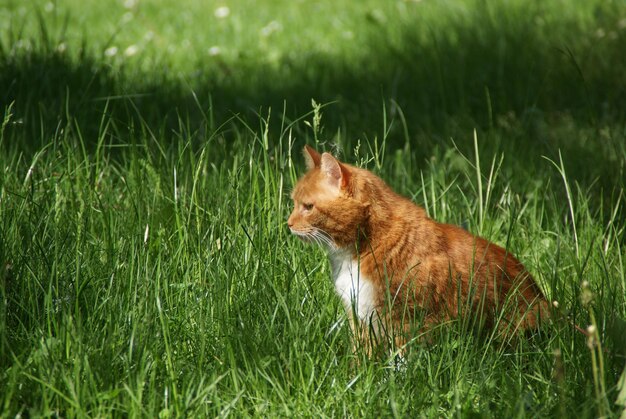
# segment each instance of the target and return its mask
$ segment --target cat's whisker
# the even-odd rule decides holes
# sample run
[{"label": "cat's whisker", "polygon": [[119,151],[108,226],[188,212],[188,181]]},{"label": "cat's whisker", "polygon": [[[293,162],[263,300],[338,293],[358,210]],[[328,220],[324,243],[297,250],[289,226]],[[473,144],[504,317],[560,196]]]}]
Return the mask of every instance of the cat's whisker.
[{"label": "cat's whisker", "polygon": [[314,232],[313,232],[311,236],[315,241],[316,243],[322,247],[326,244],[321,236],[320,236]]},{"label": "cat's whisker", "polygon": [[323,237],[318,234],[318,229],[313,228],[311,230],[304,232],[295,231],[294,233],[302,239],[306,241],[311,241],[322,247],[325,245],[330,245],[326,242],[327,238]]},{"label": "cat's whisker", "polygon": [[323,230],[319,228],[316,228],[315,231],[316,234],[318,234],[325,239],[332,243],[334,242],[329,234]]},{"label": "cat's whisker", "polygon": [[332,238],[329,233],[328,233],[321,229],[317,228],[316,231],[318,233],[322,236],[326,238],[327,239],[332,242],[333,241]]},{"label": "cat's whisker", "polygon": [[322,246],[322,244],[317,236],[312,234],[308,237],[316,244]]},{"label": "cat's whisker", "polygon": [[336,245],[329,234],[322,230],[318,228],[316,228],[313,233],[319,240],[319,243],[321,243],[325,244],[328,248],[332,249],[336,249],[337,247]]}]

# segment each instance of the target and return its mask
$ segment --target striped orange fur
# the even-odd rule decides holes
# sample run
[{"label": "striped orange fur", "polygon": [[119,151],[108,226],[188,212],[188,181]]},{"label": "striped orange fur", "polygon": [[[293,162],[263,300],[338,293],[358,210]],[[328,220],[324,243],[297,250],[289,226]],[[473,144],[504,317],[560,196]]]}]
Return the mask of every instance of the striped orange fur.
[{"label": "striped orange fur", "polygon": [[[339,161],[329,153],[320,154],[307,145],[304,154],[308,170],[295,185],[292,195],[294,207],[287,223],[292,233],[307,241],[316,241],[328,247],[337,292],[342,298],[358,341],[369,351],[373,341],[381,341],[392,325],[396,344],[402,345],[417,331],[423,331],[435,324],[472,313],[477,314],[487,328],[495,325],[506,334],[536,328],[541,318],[548,316],[548,304],[536,283],[521,263],[503,248],[453,225],[440,223],[428,217],[424,209],[396,193],[372,172]],[[415,325],[418,316],[421,324]]]}]

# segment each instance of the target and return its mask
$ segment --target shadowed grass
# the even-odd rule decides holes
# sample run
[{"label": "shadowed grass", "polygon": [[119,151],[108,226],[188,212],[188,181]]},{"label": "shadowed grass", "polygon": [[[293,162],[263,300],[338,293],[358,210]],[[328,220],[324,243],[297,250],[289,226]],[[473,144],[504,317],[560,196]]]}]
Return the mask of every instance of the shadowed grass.
[{"label": "shadowed grass", "polygon": [[[519,157],[535,162],[541,153],[556,158],[558,148],[565,154],[590,157],[589,149],[602,151],[594,165],[609,161],[621,144],[626,70],[621,51],[625,33],[626,10],[620,1],[578,1],[563,5],[559,2],[490,4],[480,1],[449,2],[388,2],[366,1],[343,8],[329,3],[293,6],[278,2],[257,8],[257,18],[242,26],[250,17],[244,3],[231,6],[230,16],[221,20],[212,15],[219,3],[189,2],[184,11],[168,1],[125,8],[120,4],[95,7],[69,1],[49,7],[41,2],[9,3],[2,10],[14,19],[4,26],[0,54],[0,99],[5,105],[14,102],[17,135],[32,137],[25,145],[41,146],[34,139],[48,137],[67,122],[68,116],[79,121],[88,147],[95,143],[103,111],[111,116],[120,136],[126,135],[128,125],[143,119],[153,128],[176,129],[179,117],[190,122],[191,131],[204,130],[205,115],[218,125],[236,113],[255,119],[259,109],[272,108],[276,118],[295,119],[309,110],[311,97],[322,103],[336,102],[325,116],[329,133],[341,129],[348,137],[372,137],[381,130],[380,105],[385,102],[390,118],[398,120],[400,109],[413,136],[423,133],[424,158],[433,145],[451,136],[457,138],[478,127],[480,132],[505,127],[506,136],[524,137],[525,146],[519,148]],[[299,25],[323,10],[334,12],[332,30],[321,20],[313,25]],[[390,128],[387,140],[398,146],[404,139],[404,131],[398,126]],[[219,56],[208,56],[207,49],[216,43],[224,50]],[[139,48],[137,55],[124,55],[127,45]],[[552,135],[554,125],[568,132],[564,135]],[[118,49],[113,57],[104,53],[111,46]],[[606,172],[622,169],[616,161]]]}]

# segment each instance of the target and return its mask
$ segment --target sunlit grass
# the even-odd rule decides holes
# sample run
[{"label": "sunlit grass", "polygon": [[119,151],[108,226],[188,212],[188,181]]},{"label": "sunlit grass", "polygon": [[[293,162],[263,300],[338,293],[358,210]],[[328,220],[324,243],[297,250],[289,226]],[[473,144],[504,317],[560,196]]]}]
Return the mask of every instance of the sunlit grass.
[{"label": "sunlit grass", "polygon": [[[402,182],[401,193],[436,197],[424,205],[442,221],[459,222],[484,235],[511,248],[527,264],[547,292],[577,324],[587,327],[592,312],[607,352],[589,352],[586,339],[564,320],[545,326],[540,337],[509,346],[468,333],[462,323],[444,326],[429,345],[416,340],[410,348],[405,371],[395,372],[384,358],[355,368],[342,308],[330,284],[327,259],[321,250],[304,246],[289,236],[284,221],[289,211],[288,192],[302,166],[298,149],[287,133],[270,138],[234,123],[235,140],[226,145],[220,131],[210,131],[192,143],[183,139],[177,143],[141,132],[113,156],[106,132],[102,132],[96,152],[84,153],[77,133],[70,129],[29,160],[12,153],[1,156],[5,174],[1,189],[3,276],[3,400],[8,413],[95,415],[128,412],[150,416],[158,414],[288,414],[359,415],[377,412],[436,415],[458,413],[546,415],[584,411],[591,415],[611,409],[616,396],[616,384],[622,365],[618,337],[611,336],[608,324],[625,317],[623,246],[624,223],[614,217],[608,220],[588,205],[584,192],[572,188],[560,167],[544,161],[545,173],[556,171],[565,183],[538,182],[520,201],[520,180],[526,173],[511,178],[506,149],[499,176],[481,166],[471,167],[477,156],[462,156],[457,152],[433,155],[433,163]],[[410,145],[405,158],[382,159],[379,173],[392,184],[401,184],[392,173],[405,172],[412,155]],[[476,173],[490,195],[479,212]],[[593,298],[584,311],[579,300],[584,279]],[[594,372],[591,354],[604,360],[601,376]],[[609,213],[620,213],[623,195],[609,203]],[[352,149],[345,149],[344,159],[353,159]],[[560,205],[562,196],[570,197],[570,204]],[[575,232],[569,215],[577,220]],[[468,163],[458,166],[457,157]]]}]

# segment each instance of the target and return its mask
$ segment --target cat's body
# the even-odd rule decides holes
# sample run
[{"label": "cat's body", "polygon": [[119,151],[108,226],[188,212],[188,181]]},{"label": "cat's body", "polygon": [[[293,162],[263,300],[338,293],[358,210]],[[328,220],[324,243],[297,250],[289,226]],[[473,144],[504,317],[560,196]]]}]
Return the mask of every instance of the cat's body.
[{"label": "cat's body", "polygon": [[[548,316],[547,303],[536,283],[518,260],[502,248],[456,226],[438,223],[427,216],[425,210],[392,191],[382,180],[369,171],[341,163],[328,153],[321,155],[309,147],[304,147],[308,171],[295,186],[292,196],[295,206],[288,222],[291,231],[298,236],[325,244],[329,249],[336,291],[343,300],[355,331],[363,330],[357,336],[367,348],[372,342],[371,332],[389,331],[390,326],[395,329],[396,343],[404,342],[414,326],[414,320],[419,317],[422,323],[421,330],[437,323],[471,313],[480,313],[481,323],[489,327],[495,325],[506,333],[535,328],[541,317]],[[505,314],[496,322],[497,313]]]}]

